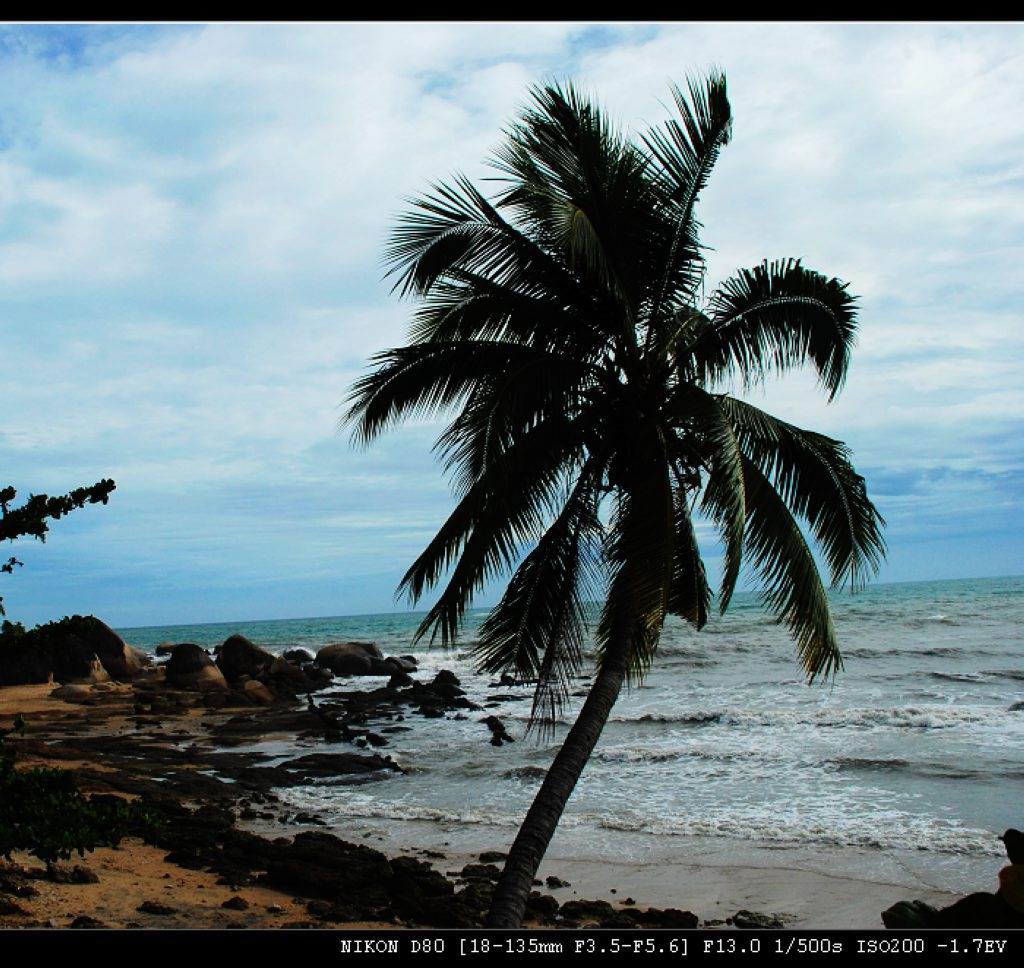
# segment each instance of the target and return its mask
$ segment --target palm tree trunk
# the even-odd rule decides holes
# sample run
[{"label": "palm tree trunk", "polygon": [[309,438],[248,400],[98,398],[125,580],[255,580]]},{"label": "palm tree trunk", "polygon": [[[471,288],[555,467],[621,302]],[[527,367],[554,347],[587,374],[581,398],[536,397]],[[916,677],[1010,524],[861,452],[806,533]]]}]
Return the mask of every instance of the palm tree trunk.
[{"label": "palm tree trunk", "polygon": [[623,639],[618,648],[609,650],[579,714],[554,760],[527,814],[512,846],[496,888],[484,926],[492,928],[520,928],[535,875],[567,803],[597,742],[623,685],[627,667],[628,641]]}]

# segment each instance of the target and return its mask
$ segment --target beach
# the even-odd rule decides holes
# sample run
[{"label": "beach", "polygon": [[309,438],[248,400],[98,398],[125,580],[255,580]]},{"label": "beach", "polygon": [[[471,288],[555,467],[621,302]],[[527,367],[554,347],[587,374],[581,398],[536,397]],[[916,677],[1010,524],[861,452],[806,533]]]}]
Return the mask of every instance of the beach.
[{"label": "beach", "polygon": [[[1019,822],[1010,789],[1021,749],[1011,742],[1021,714],[1012,710],[1020,661],[1020,633],[1011,627],[1023,583],[1009,579],[970,588],[955,582],[852,600],[874,616],[849,650],[847,678],[822,695],[793,684],[782,653],[752,668],[737,651],[778,632],[751,610],[718,639],[666,636],[662,671],[621,701],[540,868],[532,923],[602,923],[648,910],[689,913],[704,927],[726,927],[737,912],[755,912],[769,923],[794,928],[878,928],[884,908],[911,897],[939,907],[972,890],[993,890],[1001,856],[995,831]],[[277,840],[370,848],[374,865],[411,857],[410,873],[475,905],[492,880],[554,746],[524,734],[530,687],[474,675],[464,652],[416,649],[413,685],[398,686],[376,676],[341,676],[315,693],[316,712],[302,695],[280,687],[270,704],[219,707],[188,689],[160,692],[159,671],[133,683],[100,683],[60,700],[46,684],[0,688],[0,726],[23,713],[27,732],[9,740],[21,766],[46,764],[73,771],[86,792],[184,804],[159,843],[134,837],[76,860],[99,875],[99,883],[68,885],[30,876],[37,895],[12,898],[23,913],[0,915],[3,926],[68,925],[84,913],[111,927],[429,925],[430,913],[392,906],[381,922],[318,898],[315,884],[289,878],[288,847],[269,847]],[[379,640],[388,655],[409,648],[409,616],[382,616],[297,623],[251,623],[243,631],[275,653],[340,637]],[[121,630],[135,646],[154,653],[159,640],[222,641],[226,626]],[[277,874],[237,866],[237,843],[244,843]],[[491,746],[486,716],[498,715],[515,741]],[[994,636],[985,598],[1003,603],[1003,633]],[[881,685],[870,659],[888,647],[889,683]],[[731,704],[723,703],[712,676],[733,676]],[[911,670],[919,693],[911,698],[896,674],[902,666]],[[357,726],[348,739],[331,734],[331,716]],[[999,726],[1004,743],[965,757]],[[898,607],[904,610],[904,629],[877,620]],[[167,906],[165,914],[137,910],[148,901]],[[39,863],[17,855],[14,862],[29,870]],[[683,671],[689,692],[675,684]],[[218,817],[213,835],[203,822]]]},{"label": "beach", "polygon": [[[541,880],[554,875],[569,886],[544,889],[562,903],[582,898],[604,900],[617,909],[639,906],[691,910],[714,928],[741,909],[769,914],[794,927],[870,928],[880,926],[879,911],[910,894],[937,906],[952,901],[956,895],[932,890],[909,876],[900,882],[886,883],[772,861],[768,851],[755,863],[738,864],[723,849],[704,846],[700,861],[609,862],[583,856],[563,857],[557,843],[537,873]],[[183,867],[167,859],[166,850],[131,837],[117,848],[102,848],[74,861],[97,874],[98,883],[49,883],[42,875],[40,862],[15,854],[14,863],[41,875],[31,880],[39,894],[17,901],[25,915],[0,915],[0,927],[68,926],[85,914],[110,927],[313,927],[303,898],[258,883],[236,888],[223,884],[215,873]],[[106,751],[113,745],[99,741],[132,735],[127,704],[129,690],[104,691],[111,701],[104,707],[77,706],[49,698],[48,686],[27,686],[5,689],[0,724],[21,712],[30,724],[29,735],[45,732],[46,739],[20,743],[22,765],[46,765],[77,772],[85,790],[144,789],[146,772],[159,777],[161,770],[128,770]],[[337,831],[341,837],[357,837],[391,856],[445,854],[437,869],[453,874],[479,860],[480,830],[462,831],[409,821],[386,825],[362,824]],[[266,837],[291,836],[302,830],[323,830],[324,826],[282,822],[288,812],[271,800],[265,812],[274,816],[241,821],[239,826]],[[170,737],[177,744],[203,741],[206,731],[198,714],[178,720]],[[496,827],[489,832],[491,850],[505,850],[510,832]],[[193,788],[189,796],[195,804],[234,802],[230,794],[208,798]],[[148,914],[137,909],[149,900],[166,905],[170,914]],[[394,922],[349,922],[349,927],[395,927]],[[54,725],[75,737],[64,742],[51,739]],[[225,909],[224,904],[240,896],[247,905],[244,910]],[[82,741],[93,751],[90,756],[78,747]]]}]

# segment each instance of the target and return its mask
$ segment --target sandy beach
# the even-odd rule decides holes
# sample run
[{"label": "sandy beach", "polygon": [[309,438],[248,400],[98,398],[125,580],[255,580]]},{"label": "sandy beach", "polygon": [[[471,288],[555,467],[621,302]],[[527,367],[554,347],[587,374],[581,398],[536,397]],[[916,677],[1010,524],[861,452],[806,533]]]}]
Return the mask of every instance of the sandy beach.
[{"label": "sandy beach", "polygon": [[[147,799],[170,795],[203,812],[226,810],[239,834],[265,839],[333,833],[384,852],[389,858],[412,857],[464,889],[467,864],[479,868],[486,851],[503,851],[515,831],[503,827],[486,832],[410,822],[354,823],[343,830],[330,830],[318,816],[298,814],[276,798],[273,768],[259,768],[257,756],[232,750],[243,739],[282,737],[317,717],[291,703],[239,712],[186,706],[160,722],[137,713],[132,685],[103,684],[93,688],[87,703],[52,699],[52,685],[21,686],[0,690],[0,725],[9,726],[18,713],[28,721],[25,736],[9,740],[21,767],[46,765],[74,771],[83,791]],[[569,855],[558,838],[540,870],[538,879],[557,878],[537,890],[558,902],[604,901],[603,914],[650,909],[692,911],[704,927],[720,927],[739,910],[758,912],[786,927],[881,928],[880,912],[894,902],[911,896],[941,906],[955,896],[927,888],[909,875],[889,883],[828,871],[829,857],[796,863],[785,852],[752,849],[743,861],[707,843],[688,858],[657,856],[654,838],[634,843],[631,858],[619,864],[587,857],[585,849]],[[54,883],[39,862],[17,853],[6,868],[4,927],[66,927],[84,915],[110,927],[321,927],[400,926],[417,923],[415,919],[324,921],[324,908],[297,882],[289,889],[262,879],[205,869],[177,849],[131,837],[116,848],[103,848],[74,861],[99,878],[93,883]],[[189,841],[187,819],[174,836]]]}]

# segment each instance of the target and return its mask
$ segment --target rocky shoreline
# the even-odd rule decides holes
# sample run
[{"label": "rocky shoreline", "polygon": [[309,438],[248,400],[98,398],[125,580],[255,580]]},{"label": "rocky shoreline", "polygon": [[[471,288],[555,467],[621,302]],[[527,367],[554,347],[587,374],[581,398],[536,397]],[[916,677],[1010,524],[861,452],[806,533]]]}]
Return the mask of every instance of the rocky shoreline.
[{"label": "rocky shoreline", "polygon": [[[456,675],[444,669],[427,682],[416,679],[415,657],[385,657],[371,643],[335,643],[316,654],[293,649],[278,657],[240,636],[231,636],[212,654],[192,643],[168,643],[158,650],[158,665],[126,645],[99,622],[96,645],[89,636],[73,635],[30,664],[30,674],[48,682],[0,687],[0,725],[21,712],[27,723],[25,735],[7,740],[22,765],[46,765],[71,770],[81,789],[93,798],[120,797],[143,801],[160,820],[154,828],[139,829],[133,849],[158,849],[162,865],[215,877],[212,887],[232,892],[221,907],[247,913],[247,924],[264,923],[257,914],[273,907],[273,923],[296,927],[340,926],[372,923],[396,926],[469,927],[480,925],[505,856],[491,851],[444,873],[434,865],[451,860],[437,850],[413,849],[398,857],[330,834],[322,817],[286,806],[275,791],[309,783],[369,784],[402,770],[385,749],[400,741],[406,717],[480,719],[482,737],[497,745],[513,740],[500,721],[466,698]],[[633,900],[558,900],[543,889],[566,885],[551,876],[531,894],[527,923],[550,926],[696,927],[700,920],[687,910],[639,908]],[[21,857],[0,869],[0,926],[41,926],[53,921],[34,916],[33,903],[53,872],[41,873]],[[130,924],[166,926],[178,910],[174,904],[140,897]],[[310,744],[310,752],[285,758],[245,748],[278,736]],[[256,909],[243,895],[252,890],[276,892],[282,900]],[[102,926],[84,909],[67,924],[80,927]],[[359,689],[371,677],[387,677],[385,685]],[[274,837],[246,829],[256,824]],[[88,858],[77,869],[91,871]],[[50,680],[60,672],[63,685]]]}]

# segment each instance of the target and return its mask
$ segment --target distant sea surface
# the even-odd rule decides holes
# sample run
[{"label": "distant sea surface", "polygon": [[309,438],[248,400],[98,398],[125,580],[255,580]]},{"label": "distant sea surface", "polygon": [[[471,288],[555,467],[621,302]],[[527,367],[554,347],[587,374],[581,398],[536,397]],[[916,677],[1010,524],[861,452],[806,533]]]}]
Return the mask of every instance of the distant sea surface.
[{"label": "distant sea surface", "polygon": [[[915,882],[956,891],[988,889],[1002,850],[994,835],[1011,826],[1024,827],[1024,705],[1024,662],[1024,577],[877,585],[857,595],[835,594],[832,605],[846,665],[834,683],[806,686],[787,632],[762,611],[754,595],[738,595],[726,616],[713,619],[699,635],[674,619],[666,627],[656,661],[644,685],[622,696],[566,812],[556,843],[565,855],[628,860],[728,851],[734,859],[781,851],[795,864],[834,855],[849,872],[880,879],[911,871]],[[315,808],[343,829],[394,829],[404,824],[439,844],[476,830],[479,844],[507,843],[527,808],[567,724],[548,742],[524,736],[529,702],[528,689],[503,687],[474,672],[469,650],[485,611],[470,613],[462,647],[449,651],[410,644],[419,615],[391,614],[120,630],[130,643],[147,650],[166,640],[214,646],[237,631],[274,651],[357,639],[377,642],[386,654],[416,653],[423,677],[445,667],[457,672],[469,697],[503,719],[518,742],[494,749],[477,712],[465,719],[441,721],[410,715],[388,751],[410,772],[362,787],[316,786],[286,791],[296,807]],[[287,744],[265,744],[267,752],[285,757],[295,750]],[[341,686],[373,688],[380,680],[348,679]]]}]

